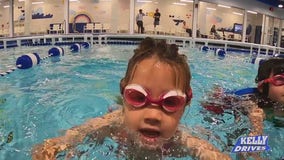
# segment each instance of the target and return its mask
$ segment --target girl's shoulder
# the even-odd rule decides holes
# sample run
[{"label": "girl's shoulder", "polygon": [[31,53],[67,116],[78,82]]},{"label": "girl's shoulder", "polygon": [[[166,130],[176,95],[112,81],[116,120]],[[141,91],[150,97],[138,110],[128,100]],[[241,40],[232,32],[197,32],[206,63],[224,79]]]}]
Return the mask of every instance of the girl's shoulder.
[{"label": "girl's shoulder", "polygon": [[103,116],[90,119],[87,121],[86,121],[85,125],[89,125],[95,128],[98,128],[100,126],[105,126],[107,125],[117,123],[115,124],[122,123],[123,118],[122,113],[123,112],[122,109],[118,109],[118,110],[113,111],[104,115]]}]

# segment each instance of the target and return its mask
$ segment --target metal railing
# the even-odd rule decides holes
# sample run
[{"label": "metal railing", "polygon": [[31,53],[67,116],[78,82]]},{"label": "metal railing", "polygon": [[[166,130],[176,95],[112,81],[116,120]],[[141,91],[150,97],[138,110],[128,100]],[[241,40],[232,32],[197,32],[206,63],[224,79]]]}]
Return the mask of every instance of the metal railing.
[{"label": "metal railing", "polygon": [[213,49],[221,48],[227,51],[238,51],[247,53],[270,54],[284,54],[284,48],[267,45],[263,45],[251,43],[246,43],[242,42],[221,40],[200,38],[182,37],[167,35],[159,35],[137,34],[102,34],[98,35],[90,34],[60,34],[58,35],[44,35],[38,36],[24,37],[6,38],[0,39],[0,49],[5,49],[13,47],[27,46],[42,45],[66,45],[77,42],[88,42],[93,45],[93,44],[97,44],[101,45],[106,44],[136,44],[140,43],[140,41],[146,37],[153,37],[157,39],[163,39],[167,40],[167,42],[171,43],[175,43],[182,47],[187,47],[194,48],[202,46],[207,46]]}]

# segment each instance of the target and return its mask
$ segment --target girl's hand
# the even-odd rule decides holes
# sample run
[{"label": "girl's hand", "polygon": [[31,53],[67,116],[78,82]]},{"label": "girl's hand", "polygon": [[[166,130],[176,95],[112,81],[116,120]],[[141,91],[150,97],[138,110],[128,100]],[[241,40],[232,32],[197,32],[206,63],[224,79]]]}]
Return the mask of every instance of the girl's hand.
[{"label": "girl's hand", "polygon": [[56,158],[57,153],[58,153],[67,149],[70,147],[68,144],[64,144],[61,137],[56,138],[50,139],[49,139],[44,142],[44,143],[36,145],[35,146],[32,150],[32,159],[35,160],[55,160]]}]

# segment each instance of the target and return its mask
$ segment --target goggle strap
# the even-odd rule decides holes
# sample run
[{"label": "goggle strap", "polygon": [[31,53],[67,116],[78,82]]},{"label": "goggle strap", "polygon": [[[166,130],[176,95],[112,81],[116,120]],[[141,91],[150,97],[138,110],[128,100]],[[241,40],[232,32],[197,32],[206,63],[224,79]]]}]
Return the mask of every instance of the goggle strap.
[{"label": "goggle strap", "polygon": [[193,96],[192,89],[190,88],[187,92],[187,102],[189,102],[192,98]]},{"label": "goggle strap", "polygon": [[258,89],[260,87],[265,83],[263,79],[262,81],[258,82]]},{"label": "goggle strap", "polygon": [[284,78],[284,74],[278,74],[280,75],[276,75],[272,77],[265,79],[259,82],[258,83],[258,88],[264,84],[265,83],[273,83],[274,82],[276,78]]}]

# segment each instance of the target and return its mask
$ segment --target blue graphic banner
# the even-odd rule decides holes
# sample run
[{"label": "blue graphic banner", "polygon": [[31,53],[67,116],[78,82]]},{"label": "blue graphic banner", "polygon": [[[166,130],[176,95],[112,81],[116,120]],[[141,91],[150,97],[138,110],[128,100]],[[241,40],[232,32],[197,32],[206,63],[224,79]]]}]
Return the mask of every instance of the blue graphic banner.
[{"label": "blue graphic banner", "polygon": [[251,136],[247,137],[240,137],[237,141],[233,149],[232,150],[233,153],[244,152],[259,152],[266,151],[270,149],[268,145],[268,136]]}]

